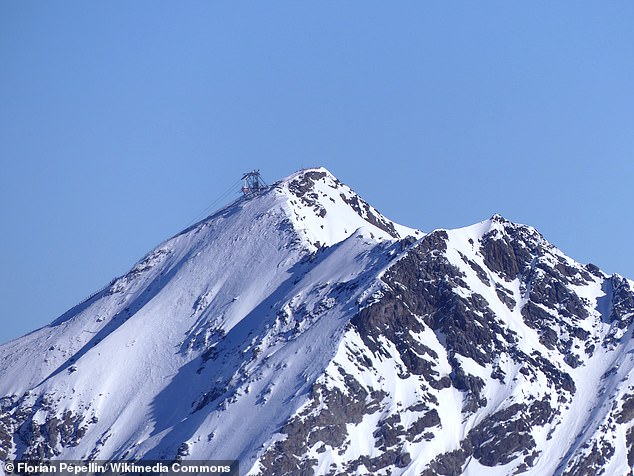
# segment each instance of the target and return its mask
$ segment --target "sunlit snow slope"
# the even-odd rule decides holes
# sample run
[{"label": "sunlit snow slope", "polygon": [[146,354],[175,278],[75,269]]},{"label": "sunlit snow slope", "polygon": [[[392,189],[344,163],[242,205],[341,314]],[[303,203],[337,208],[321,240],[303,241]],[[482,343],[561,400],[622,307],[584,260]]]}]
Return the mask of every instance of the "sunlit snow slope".
[{"label": "sunlit snow slope", "polygon": [[242,198],[157,247],[127,273],[46,327],[0,347],[0,458],[89,459],[186,458],[240,459],[241,474],[283,475],[316,474],[475,475],[628,474],[634,461],[634,394],[632,332],[634,301],[631,281],[570,260],[531,227],[513,224],[498,216],[467,228],[425,234],[392,223],[324,169],[302,170],[255,196]]},{"label": "sunlit snow slope", "polygon": [[394,241],[408,234],[420,234],[388,221],[322,168],[297,173],[255,197],[243,198],[157,247],[126,274],[46,327],[0,347],[2,411],[0,457],[120,458],[145,456],[170,459],[181,453],[198,457],[241,458],[247,466],[259,448],[305,399],[305,394],[337,350],[336,345],[351,313],[395,251]]}]

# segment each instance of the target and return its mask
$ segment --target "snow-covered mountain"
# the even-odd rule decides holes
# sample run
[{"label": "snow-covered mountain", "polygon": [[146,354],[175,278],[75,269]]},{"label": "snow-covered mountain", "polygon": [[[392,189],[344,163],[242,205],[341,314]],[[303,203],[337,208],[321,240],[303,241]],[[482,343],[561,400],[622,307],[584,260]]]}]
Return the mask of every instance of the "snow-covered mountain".
[{"label": "snow-covered mountain", "polygon": [[260,475],[347,474],[400,475],[626,475],[634,463],[634,404],[633,281],[570,260],[531,227],[512,223],[499,216],[466,228],[423,233],[391,222],[323,168],[302,170],[254,196],[242,198],[158,246],[122,276],[45,327],[0,347],[0,459],[240,459],[241,474]]}]

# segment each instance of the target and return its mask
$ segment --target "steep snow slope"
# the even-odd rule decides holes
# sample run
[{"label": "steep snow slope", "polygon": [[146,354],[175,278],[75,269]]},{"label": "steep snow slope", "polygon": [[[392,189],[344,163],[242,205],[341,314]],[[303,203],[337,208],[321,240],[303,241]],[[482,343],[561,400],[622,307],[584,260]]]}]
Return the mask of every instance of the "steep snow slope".
[{"label": "steep snow slope", "polygon": [[392,223],[324,169],[309,169],[293,174],[257,196],[241,199],[157,247],[125,274],[48,326],[0,347],[0,459],[27,458],[103,459],[138,458],[240,458],[242,474],[283,475],[311,474],[456,475],[560,475],[629,474],[634,460],[634,397],[632,331],[634,296],[631,281],[570,260],[531,227],[514,224],[498,216],[466,228],[423,233]]},{"label": "steep snow slope", "polygon": [[270,439],[251,474],[299,474],[315,470],[319,474],[488,475],[629,474],[634,457],[632,421],[634,414],[631,327],[634,309],[630,282],[617,276],[607,277],[592,265],[582,266],[562,254],[532,228],[513,224],[498,216],[465,229],[432,232],[407,250],[381,275],[382,288],[368,305],[353,317],[328,368],[313,387],[309,399],[280,432],[288,437]]},{"label": "steep snow slope", "polygon": [[[305,390],[328,363],[350,310],[373,280],[373,273],[388,261],[394,239],[412,231],[388,221],[322,168],[297,173],[257,197],[242,199],[157,247],[126,274],[46,327],[0,347],[2,422],[2,455],[77,458],[103,458],[133,456],[174,457],[180,454],[247,459],[299,404]],[[248,425],[242,425],[245,413],[253,416]],[[234,433],[235,426],[243,426],[244,432]]]}]

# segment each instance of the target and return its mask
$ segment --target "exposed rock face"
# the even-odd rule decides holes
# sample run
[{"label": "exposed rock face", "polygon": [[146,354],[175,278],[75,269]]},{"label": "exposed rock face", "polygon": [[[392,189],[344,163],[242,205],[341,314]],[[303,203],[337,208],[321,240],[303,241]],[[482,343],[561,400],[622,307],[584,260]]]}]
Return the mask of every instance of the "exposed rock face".
[{"label": "exposed rock face", "polygon": [[0,348],[0,459],[28,458],[45,459],[240,459],[241,473],[253,475],[562,475],[629,474],[634,461],[634,294],[631,281],[617,275],[607,276],[594,265],[581,265],[568,258],[531,227],[514,224],[498,216],[464,229],[435,231],[426,235],[393,223],[322,168],[299,172],[261,193],[239,201],[157,247],[128,272],[48,326]]},{"label": "exposed rock face", "polygon": [[99,421],[89,406],[82,408],[80,414],[67,409],[60,414],[53,395],[45,395],[35,399],[29,393],[20,398],[12,397],[4,397],[0,403],[0,408],[2,412],[0,419],[0,450],[2,458],[7,458],[11,447],[15,448],[14,456],[21,459],[40,460],[49,460],[61,454],[67,448],[77,446],[90,426]]},{"label": "exposed rock face", "polygon": [[[383,285],[376,298],[351,319],[347,334],[329,372],[316,384],[306,405],[280,433],[288,436],[270,447],[262,454],[261,474],[385,474],[460,475],[476,461],[483,468],[505,468],[501,474],[599,474],[615,458],[617,444],[623,445],[620,454],[634,461],[632,445],[634,430],[628,430],[627,437],[619,436],[618,424],[630,429],[634,405],[630,396],[623,399],[620,410],[602,411],[627,387],[623,381],[599,390],[583,381],[583,375],[596,374],[598,347],[612,348],[611,360],[621,358],[628,342],[624,341],[623,329],[630,333],[634,309],[629,282],[617,276],[607,277],[591,265],[585,268],[565,257],[532,228],[513,224],[496,215],[483,231],[436,231],[414,243],[403,242],[404,251],[381,277]],[[569,421],[582,409],[593,414],[587,426],[576,426],[578,434],[568,435]],[[356,427],[371,432],[370,447],[364,451],[350,451],[358,435]],[[331,422],[338,422],[337,439],[315,436],[333,428]],[[466,429],[462,438],[446,438],[457,427]],[[563,432],[568,450],[555,450]],[[556,462],[548,462],[554,451],[558,456]],[[448,452],[436,449],[454,446]]]}]

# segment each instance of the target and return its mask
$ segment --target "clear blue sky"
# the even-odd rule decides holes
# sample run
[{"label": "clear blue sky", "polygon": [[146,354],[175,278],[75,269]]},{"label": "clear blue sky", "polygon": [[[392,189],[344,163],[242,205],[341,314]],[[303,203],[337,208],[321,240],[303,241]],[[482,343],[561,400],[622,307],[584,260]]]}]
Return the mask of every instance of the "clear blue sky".
[{"label": "clear blue sky", "polygon": [[634,3],[630,1],[598,2],[410,2],[336,1],[310,2],[170,1],[46,2],[0,1],[0,258],[0,297],[2,301],[0,343],[46,324],[117,275],[123,274],[152,247],[182,229],[246,171],[258,167],[270,183],[304,166],[324,165],[394,221],[426,230],[470,225],[498,212],[512,220],[533,225],[570,256],[582,262],[594,262],[608,272],[634,277],[632,206],[634,202]]}]

